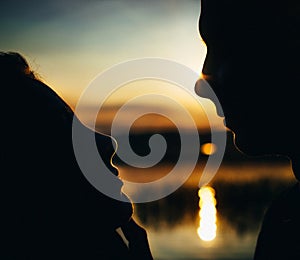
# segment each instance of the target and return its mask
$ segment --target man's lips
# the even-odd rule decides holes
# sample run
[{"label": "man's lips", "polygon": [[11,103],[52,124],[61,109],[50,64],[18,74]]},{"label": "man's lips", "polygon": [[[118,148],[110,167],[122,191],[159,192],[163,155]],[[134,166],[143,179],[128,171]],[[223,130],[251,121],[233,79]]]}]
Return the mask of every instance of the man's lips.
[{"label": "man's lips", "polygon": [[219,117],[224,117],[224,113],[222,107],[220,103],[217,95],[214,91],[210,84],[210,80],[205,78],[207,77],[204,74],[204,76],[198,79],[195,85],[195,92],[199,97],[207,99],[213,102],[215,106],[216,110],[216,114],[217,113]]}]

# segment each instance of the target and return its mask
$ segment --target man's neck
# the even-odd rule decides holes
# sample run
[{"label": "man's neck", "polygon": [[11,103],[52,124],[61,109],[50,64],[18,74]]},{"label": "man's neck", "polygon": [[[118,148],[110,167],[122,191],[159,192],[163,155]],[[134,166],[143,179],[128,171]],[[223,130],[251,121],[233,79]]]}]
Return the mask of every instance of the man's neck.
[{"label": "man's neck", "polygon": [[[293,172],[295,176],[298,181],[300,180],[300,156],[295,156],[291,157],[291,163]],[[299,184],[298,186],[300,187]]]}]

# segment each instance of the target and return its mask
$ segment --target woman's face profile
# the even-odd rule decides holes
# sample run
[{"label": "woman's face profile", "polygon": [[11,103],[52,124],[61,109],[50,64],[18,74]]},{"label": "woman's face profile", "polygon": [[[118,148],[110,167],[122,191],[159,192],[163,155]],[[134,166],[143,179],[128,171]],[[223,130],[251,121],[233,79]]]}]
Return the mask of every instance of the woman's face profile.
[{"label": "woman's face profile", "polygon": [[[102,198],[102,205],[98,206],[103,208],[103,218],[106,219],[106,224],[112,223],[115,228],[119,227],[128,221],[131,217],[133,213],[133,206],[130,202],[130,198],[126,197],[128,196],[122,192],[123,183],[121,179],[120,180],[116,192],[120,193],[123,198],[128,202],[119,201],[104,194],[97,190],[98,196]],[[95,136],[96,145],[100,156],[99,160],[102,160],[109,173],[110,173],[118,177],[119,175],[119,170],[117,166],[114,161],[116,154],[117,141],[111,136],[97,132]],[[108,172],[105,171],[98,174],[105,174]],[[114,189],[116,187],[111,187]]]},{"label": "woman's face profile", "polygon": [[[31,71],[25,59],[17,53],[0,53],[0,63],[2,70],[5,97],[17,94],[14,98],[14,104],[9,111],[8,123],[10,127],[7,133],[8,147],[16,150],[22,155],[17,164],[15,163],[16,157],[12,156],[7,162],[12,168],[12,172],[21,173],[24,168],[28,175],[23,184],[41,195],[31,202],[38,209],[51,208],[47,203],[39,203],[35,201],[42,200],[48,201],[51,197],[51,207],[53,204],[53,212],[63,205],[69,205],[60,213],[67,216],[72,214],[74,219],[83,222],[90,218],[88,225],[99,223],[102,228],[116,228],[127,222],[131,217],[133,212],[132,203],[119,201],[103,194],[91,185],[83,174],[74,153],[72,133],[72,123],[78,119],[64,101],[46,84],[32,74],[26,73]],[[119,176],[118,168],[111,163],[115,154],[114,139],[110,136],[93,132],[78,120],[80,126],[84,132],[91,132],[95,138],[98,153],[109,173]],[[41,173],[46,180],[42,185],[38,177]],[[116,192],[122,194],[122,180]],[[15,116],[19,114],[21,110],[23,114],[16,121]],[[20,129],[19,125],[22,125],[22,135],[18,133]],[[100,171],[96,174],[106,174]],[[88,157],[89,150],[87,148],[86,152]],[[22,171],[18,168],[22,164]],[[101,225],[101,219],[105,224]]]}]

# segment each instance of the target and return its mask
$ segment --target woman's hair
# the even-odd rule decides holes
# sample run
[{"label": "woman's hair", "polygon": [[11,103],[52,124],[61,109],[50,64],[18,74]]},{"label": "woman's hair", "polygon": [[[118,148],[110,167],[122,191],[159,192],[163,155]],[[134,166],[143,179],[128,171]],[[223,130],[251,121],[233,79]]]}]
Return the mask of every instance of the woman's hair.
[{"label": "woman's hair", "polygon": [[27,77],[35,79],[36,77],[35,73],[31,70],[29,65],[26,60],[23,56],[16,52],[2,52],[1,50],[0,55],[0,69],[1,73],[4,77],[12,79],[12,78]]}]

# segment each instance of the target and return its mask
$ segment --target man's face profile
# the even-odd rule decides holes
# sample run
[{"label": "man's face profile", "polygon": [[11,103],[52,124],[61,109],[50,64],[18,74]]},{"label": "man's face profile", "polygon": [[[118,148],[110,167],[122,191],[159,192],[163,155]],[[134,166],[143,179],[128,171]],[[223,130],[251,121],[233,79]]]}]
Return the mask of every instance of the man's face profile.
[{"label": "man's face profile", "polygon": [[292,119],[291,111],[294,97],[289,90],[292,72],[295,64],[292,58],[295,50],[291,48],[293,42],[289,42],[290,38],[279,37],[281,33],[283,36],[290,27],[286,12],[288,4],[280,7],[275,2],[265,1],[226,1],[202,0],[201,5],[201,12],[199,22],[199,28],[200,34],[207,46],[207,54],[203,69],[204,78],[209,82],[219,99],[224,111],[227,127],[235,133],[236,143],[241,150],[249,154],[282,153],[281,146],[285,146],[278,137],[280,133],[287,131],[286,127]]}]

